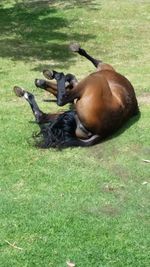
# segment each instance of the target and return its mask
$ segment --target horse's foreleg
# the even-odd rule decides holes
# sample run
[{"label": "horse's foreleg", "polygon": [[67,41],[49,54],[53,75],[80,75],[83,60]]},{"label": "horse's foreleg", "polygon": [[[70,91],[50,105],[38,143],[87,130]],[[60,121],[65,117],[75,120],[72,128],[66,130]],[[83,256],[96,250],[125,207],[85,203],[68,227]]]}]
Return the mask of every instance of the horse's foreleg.
[{"label": "horse's foreleg", "polygon": [[65,75],[62,73],[58,73],[58,72],[54,74],[54,78],[56,79],[57,83],[57,104],[60,106],[62,106],[62,101],[64,97],[66,94],[65,79]]},{"label": "horse's foreleg", "polygon": [[[65,75],[65,88],[67,89],[71,89],[75,86],[77,85],[78,81],[75,75],[69,73]],[[58,72],[54,70],[51,71],[46,69],[47,70],[43,70],[43,74],[46,79],[51,80],[56,79]]]},{"label": "horse's foreleg", "polygon": [[54,118],[55,118],[59,115],[57,114],[49,114],[45,113],[42,111],[40,109],[34,97],[34,95],[27,91],[17,86],[15,86],[14,89],[15,94],[19,97],[24,97],[29,104],[35,117],[37,123],[39,124],[48,122]]},{"label": "horse's foreleg", "polygon": [[[43,89],[51,93],[52,93],[57,99],[58,95],[57,89],[58,85],[49,81],[48,81],[41,79],[35,79],[35,83],[36,87]],[[66,76],[65,74],[65,86],[66,90],[69,90],[76,86],[78,82],[75,76],[71,74],[67,74]],[[45,70],[43,73],[46,78],[49,79],[58,79],[55,77],[57,77],[59,73],[55,71],[51,71]]]},{"label": "horse's foreleg", "polygon": [[51,93],[56,97],[57,97],[57,84],[51,82],[41,79],[35,79],[35,83],[36,87],[43,89]]},{"label": "horse's foreleg", "polygon": [[73,74],[69,74],[65,75],[56,71],[54,71],[44,70],[43,73],[46,78],[50,80],[55,79],[57,82],[57,84],[52,83],[49,81],[38,79],[35,80],[35,84],[36,86],[46,90],[55,95],[57,99],[57,104],[60,106],[67,104],[65,103],[73,102],[74,98],[74,92],[72,92],[75,87],[78,83],[77,79],[76,78]]},{"label": "horse's foreleg", "polygon": [[[73,102],[76,97],[76,93],[75,86],[77,82],[77,81],[74,75],[70,74],[67,74],[66,76],[62,73],[55,72],[54,75],[54,79],[56,79],[57,83],[57,93],[58,91],[57,98],[57,104],[60,106],[62,106],[68,103],[69,103]],[[67,90],[65,84],[65,83],[68,78],[68,82],[73,82],[74,86],[71,90]]]},{"label": "horse's foreleg", "polygon": [[78,83],[78,81],[75,75],[69,73],[65,75],[65,81],[69,83],[69,88],[71,89],[75,87]]},{"label": "horse's foreleg", "polygon": [[97,69],[98,65],[103,61],[99,60],[98,60],[92,57],[83,49],[77,44],[75,43],[76,44],[71,44],[70,47],[71,51],[76,52],[82,56],[83,56],[93,63],[93,64]]}]

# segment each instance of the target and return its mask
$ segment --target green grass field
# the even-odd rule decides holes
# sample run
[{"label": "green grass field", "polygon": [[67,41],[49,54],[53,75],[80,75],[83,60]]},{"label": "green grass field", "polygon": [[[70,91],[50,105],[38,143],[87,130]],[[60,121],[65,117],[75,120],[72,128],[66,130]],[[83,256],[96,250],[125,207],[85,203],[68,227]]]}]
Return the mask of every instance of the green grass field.
[{"label": "green grass field", "polygon": [[[150,2],[145,0],[131,0],[57,1],[2,0],[0,4],[0,102],[0,195],[0,267],[65,267],[68,261],[74,262],[77,267],[150,267],[149,240],[149,190],[150,164],[143,160],[150,160],[150,83],[150,70],[149,66],[150,58],[149,48],[150,30]],[[28,104],[15,96],[12,90],[14,85],[19,85],[34,93],[41,108],[45,111],[55,111],[59,110],[55,103],[46,103],[41,100],[49,98],[48,94],[35,88],[34,83],[34,78],[42,78],[42,70],[46,68],[75,73],[79,79],[93,71],[93,67],[88,61],[69,51],[68,46],[73,41],[80,43],[91,55],[111,64],[121,73],[128,77],[134,86],[138,97],[141,116],[139,120],[133,118],[118,132],[107,140],[93,147],[68,149],[62,151],[37,149],[32,144],[32,133],[38,130],[38,125],[31,123],[34,119]]]}]

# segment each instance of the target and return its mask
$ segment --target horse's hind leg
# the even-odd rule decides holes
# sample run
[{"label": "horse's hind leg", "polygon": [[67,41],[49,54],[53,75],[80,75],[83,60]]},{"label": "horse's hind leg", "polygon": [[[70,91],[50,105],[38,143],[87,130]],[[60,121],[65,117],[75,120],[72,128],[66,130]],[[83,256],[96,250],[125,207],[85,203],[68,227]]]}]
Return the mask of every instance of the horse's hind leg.
[{"label": "horse's hind leg", "polygon": [[83,49],[77,44],[71,44],[70,47],[71,51],[76,52],[82,56],[83,56],[93,63],[93,64],[97,69],[97,71],[106,70],[110,70],[115,71],[115,70],[110,64],[104,63],[100,60],[98,60],[92,57]]},{"label": "horse's hind leg", "polygon": [[15,86],[14,89],[15,94],[19,97],[24,97],[26,99],[30,106],[35,117],[36,121],[38,124],[45,123],[49,121],[55,116],[57,115],[55,114],[48,114],[41,111],[36,101],[35,100],[34,95],[27,91],[17,86]]},{"label": "horse's hind leg", "polygon": [[70,47],[71,51],[76,52],[82,56],[83,56],[93,63],[93,64],[97,69],[99,65],[99,64],[103,62],[100,60],[98,60],[92,57],[83,49],[77,44],[71,44]]}]

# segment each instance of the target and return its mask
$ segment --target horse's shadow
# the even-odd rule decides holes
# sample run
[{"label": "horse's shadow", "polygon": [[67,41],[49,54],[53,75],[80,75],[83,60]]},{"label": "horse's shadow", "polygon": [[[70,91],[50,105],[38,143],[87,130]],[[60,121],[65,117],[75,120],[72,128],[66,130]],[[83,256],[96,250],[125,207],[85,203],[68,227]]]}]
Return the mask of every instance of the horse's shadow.
[{"label": "horse's shadow", "polygon": [[124,125],[115,132],[108,136],[109,137],[104,138],[103,142],[109,141],[110,139],[114,139],[121,135],[122,134],[128,129],[132,126],[139,120],[141,116],[141,112],[139,111],[140,112],[136,115],[132,117],[127,121],[126,121]]}]

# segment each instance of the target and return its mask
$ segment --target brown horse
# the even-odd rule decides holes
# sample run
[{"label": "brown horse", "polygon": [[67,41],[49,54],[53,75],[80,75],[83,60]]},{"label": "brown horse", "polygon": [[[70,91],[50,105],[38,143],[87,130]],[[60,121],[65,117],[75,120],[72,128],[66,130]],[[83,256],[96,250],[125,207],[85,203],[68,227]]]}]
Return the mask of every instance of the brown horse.
[{"label": "brown horse", "polygon": [[[46,121],[50,123],[45,126],[41,126],[41,132],[44,137],[44,147],[57,146],[63,147],[70,146],[87,146],[92,145],[111,134],[122,126],[128,119],[137,114],[139,111],[134,89],[129,80],[117,72],[115,70],[112,66],[101,61],[93,58],[89,55],[81,48],[75,44],[71,46],[72,51],[76,52],[85,57],[93,63],[97,70],[79,82],[74,75],[70,74],[65,75],[54,71],[51,72],[47,70],[43,71],[45,77],[50,80],[55,79],[58,83],[54,83],[50,81],[36,79],[35,82],[36,86],[44,89],[50,92],[56,96],[58,105],[61,106],[74,101],[75,111],[71,111],[61,114],[45,114],[39,109],[34,99],[33,95],[15,86],[15,91],[17,95],[25,97],[30,104],[38,123],[43,125]],[[52,139],[55,139],[53,143]]]}]

